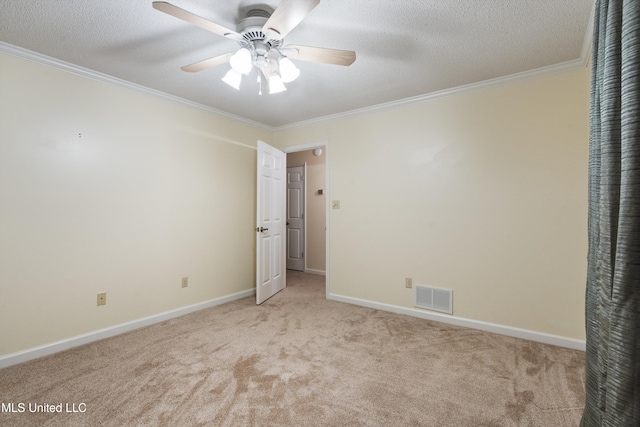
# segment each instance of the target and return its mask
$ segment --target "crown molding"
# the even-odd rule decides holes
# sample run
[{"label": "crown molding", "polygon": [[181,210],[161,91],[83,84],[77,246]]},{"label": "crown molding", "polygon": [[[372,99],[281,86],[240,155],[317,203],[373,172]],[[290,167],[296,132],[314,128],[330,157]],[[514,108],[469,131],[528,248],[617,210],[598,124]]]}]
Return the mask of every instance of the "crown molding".
[{"label": "crown molding", "polygon": [[215,109],[204,105],[137,84],[102,73],[64,61],[22,48],[4,42],[0,42],[0,52],[4,53],[40,64],[52,67],[84,77],[151,95],[172,102],[181,104],[245,123],[254,126],[273,131],[272,127],[264,124],[220,110]]},{"label": "crown molding", "polygon": [[588,67],[591,60],[593,40],[593,34],[596,5],[594,0],[589,21],[587,27],[580,55],[578,59],[554,65],[479,82],[408,98],[363,108],[325,116],[272,128],[273,131],[280,131],[350,117],[373,113],[428,101],[439,98],[455,95],[460,93],[518,81],[540,77]]},{"label": "crown molding", "polygon": [[[474,83],[399,100],[326,116],[281,126],[273,128],[274,131],[279,131],[316,124],[328,121],[363,115],[397,108],[410,105],[421,103],[470,91],[501,85],[508,83],[530,79],[569,71],[586,67],[590,58],[582,58],[554,65]],[[586,51],[590,56],[590,48]]]},{"label": "crown molding", "polygon": [[560,73],[587,67],[591,59],[593,24],[595,13],[595,4],[594,4],[581,51],[580,58],[575,60],[474,83],[394,101],[307,120],[275,127],[219,110],[150,88],[120,79],[89,69],[9,44],[4,42],[0,42],[0,51],[24,59],[63,70],[81,76],[149,94],[169,101],[178,103],[274,132],[307,126],[320,123],[383,111],[425,102],[466,92],[539,77]]}]

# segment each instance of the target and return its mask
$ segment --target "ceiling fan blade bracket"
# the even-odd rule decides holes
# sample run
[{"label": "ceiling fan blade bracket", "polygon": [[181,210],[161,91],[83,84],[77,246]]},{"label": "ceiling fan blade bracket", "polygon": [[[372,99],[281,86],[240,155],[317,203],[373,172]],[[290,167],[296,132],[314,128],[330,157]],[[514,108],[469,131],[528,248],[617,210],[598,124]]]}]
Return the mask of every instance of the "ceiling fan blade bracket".
[{"label": "ceiling fan blade bracket", "polygon": [[224,37],[241,43],[244,42],[246,42],[244,38],[239,34],[234,32],[224,33]]},{"label": "ceiling fan blade bracket", "polygon": [[265,34],[265,40],[282,40],[282,37],[280,33],[276,30],[272,28],[263,29],[263,33]]},{"label": "ceiling fan blade bracket", "polygon": [[295,59],[295,57],[299,54],[299,50],[295,48],[287,47],[283,48],[277,50],[282,56],[292,58],[290,59]]}]

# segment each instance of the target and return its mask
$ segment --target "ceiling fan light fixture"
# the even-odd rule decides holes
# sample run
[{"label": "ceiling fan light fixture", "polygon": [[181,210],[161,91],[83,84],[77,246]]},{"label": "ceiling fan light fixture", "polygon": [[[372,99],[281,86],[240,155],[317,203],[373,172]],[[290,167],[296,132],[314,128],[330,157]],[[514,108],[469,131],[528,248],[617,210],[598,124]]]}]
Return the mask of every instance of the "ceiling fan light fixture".
[{"label": "ceiling fan light fixture", "polygon": [[273,75],[269,77],[269,94],[273,94],[281,92],[286,91],[286,88],[280,76],[276,75]]},{"label": "ceiling fan light fixture", "polygon": [[264,75],[269,85],[269,94],[285,91],[284,83],[292,82],[299,77],[300,71],[287,57],[299,60],[346,66],[352,65],[356,58],[356,52],[350,51],[295,45],[282,46],[284,38],[319,4],[321,0],[281,0],[277,8],[263,4],[239,9],[242,17],[237,23],[237,32],[215,23],[165,1],[152,1],[152,7],[157,10],[231,40],[238,42],[240,48],[234,52],[230,52],[181,67],[184,72],[197,72],[229,62],[231,68],[222,79],[227,84],[239,91],[243,75],[250,75],[254,68],[258,69],[258,94],[262,95],[262,80],[260,74]]},{"label": "ceiling fan light fixture", "polygon": [[279,60],[280,73],[283,83],[288,83],[293,81],[299,77],[300,71],[293,63],[289,58],[284,57]]},{"label": "ceiling fan light fixture", "polygon": [[225,83],[237,90],[239,91],[242,78],[242,74],[239,73],[232,68],[225,75],[222,79]]},{"label": "ceiling fan light fixture", "polygon": [[249,74],[253,67],[252,60],[252,56],[250,50],[242,46],[235,54],[233,54],[229,60],[231,66],[233,70],[240,74]]}]

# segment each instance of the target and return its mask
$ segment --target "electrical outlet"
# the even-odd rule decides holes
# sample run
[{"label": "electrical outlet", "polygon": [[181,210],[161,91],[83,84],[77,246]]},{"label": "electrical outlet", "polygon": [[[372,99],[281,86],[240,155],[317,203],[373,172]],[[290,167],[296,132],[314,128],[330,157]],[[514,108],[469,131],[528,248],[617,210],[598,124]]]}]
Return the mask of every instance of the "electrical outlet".
[{"label": "electrical outlet", "polygon": [[405,278],[405,287],[408,288],[412,288],[412,278]]},{"label": "electrical outlet", "polygon": [[182,288],[184,288],[188,287],[188,277],[182,277]]},{"label": "electrical outlet", "polygon": [[102,292],[97,294],[97,306],[101,306],[106,305],[106,292]]}]

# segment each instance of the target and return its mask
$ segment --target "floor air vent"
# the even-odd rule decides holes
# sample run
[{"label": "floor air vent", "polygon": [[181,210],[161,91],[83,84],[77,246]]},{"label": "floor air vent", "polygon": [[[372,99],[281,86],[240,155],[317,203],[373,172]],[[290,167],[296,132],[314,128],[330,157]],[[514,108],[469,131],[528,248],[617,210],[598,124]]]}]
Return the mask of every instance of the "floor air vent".
[{"label": "floor air vent", "polygon": [[415,306],[421,308],[452,314],[452,295],[453,291],[449,289],[443,289],[420,285],[415,285],[415,291],[416,301]]}]

